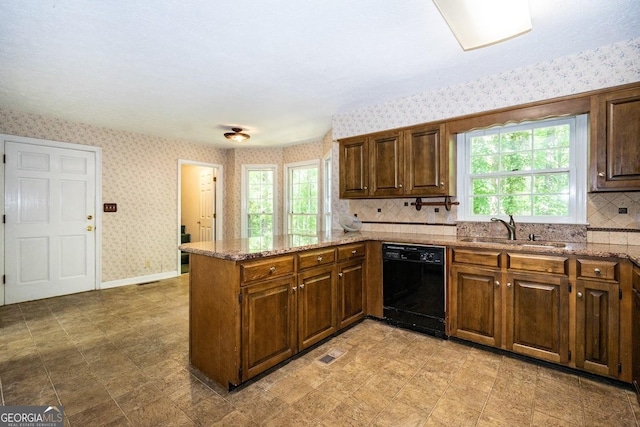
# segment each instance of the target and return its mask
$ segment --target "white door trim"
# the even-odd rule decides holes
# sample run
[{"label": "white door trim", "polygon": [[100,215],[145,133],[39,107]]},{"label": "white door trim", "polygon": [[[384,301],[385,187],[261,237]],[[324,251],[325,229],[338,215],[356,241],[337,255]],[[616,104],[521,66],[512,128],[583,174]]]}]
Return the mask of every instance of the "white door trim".
[{"label": "white door trim", "polygon": [[[101,289],[102,267],[102,208],[101,204],[102,198],[102,148],[100,147],[41,139],[17,136],[6,134],[0,134],[2,141],[0,148],[4,157],[5,151],[5,142],[11,142],[49,147],[94,152],[96,162],[95,215],[95,222],[96,226],[95,231],[95,268],[94,289]],[[0,209],[3,215],[5,214],[5,165],[3,161],[1,168],[0,179]],[[0,264],[0,275],[4,276],[5,272],[5,255],[4,251],[5,243],[5,226],[0,227],[0,256],[2,261]],[[5,305],[5,285],[0,282],[0,305]]]},{"label": "white door trim", "polygon": [[[216,177],[215,202],[216,204],[215,209],[216,219],[215,217],[216,228],[215,232],[216,236],[216,240],[223,240],[223,202],[224,182],[223,165],[210,163],[178,159],[178,163],[177,201],[177,227],[176,232],[177,244],[181,245],[181,226],[182,222],[181,213],[181,201],[182,165],[189,165],[207,167],[212,168],[216,170]],[[180,252],[177,248],[177,271],[180,276],[181,267]]]}]

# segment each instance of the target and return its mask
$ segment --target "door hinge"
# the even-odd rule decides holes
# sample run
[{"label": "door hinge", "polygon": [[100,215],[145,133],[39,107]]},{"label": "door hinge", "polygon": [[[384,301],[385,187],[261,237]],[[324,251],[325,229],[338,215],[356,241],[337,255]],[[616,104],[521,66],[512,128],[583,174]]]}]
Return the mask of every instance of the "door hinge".
[{"label": "door hinge", "polygon": [[216,215],[215,212],[213,215],[213,219],[216,219]]},{"label": "door hinge", "polygon": [[568,352],[568,361],[571,361],[572,359],[572,354],[570,349]]},{"label": "door hinge", "polygon": [[5,284],[6,284],[6,275],[3,275],[2,278],[2,283]]},{"label": "door hinge", "polygon": [[243,294],[241,293],[239,293],[238,298],[239,303],[242,303],[243,299]]},{"label": "door hinge", "polygon": [[7,215],[3,214],[3,219],[2,220],[4,225],[6,222],[6,216]]},{"label": "door hinge", "polygon": [[620,374],[622,371],[622,365],[620,362],[618,365],[618,373]]},{"label": "door hinge", "polygon": [[6,163],[6,154],[3,154],[3,163]]},{"label": "door hinge", "polygon": [[217,182],[217,177],[213,177],[213,182]]}]

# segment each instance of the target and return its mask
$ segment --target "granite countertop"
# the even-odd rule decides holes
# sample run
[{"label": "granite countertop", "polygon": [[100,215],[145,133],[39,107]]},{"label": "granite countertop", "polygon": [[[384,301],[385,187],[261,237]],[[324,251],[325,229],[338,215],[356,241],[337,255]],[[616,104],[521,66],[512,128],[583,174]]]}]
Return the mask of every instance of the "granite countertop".
[{"label": "granite countertop", "polygon": [[463,247],[534,252],[549,254],[567,254],[589,256],[628,258],[636,264],[640,266],[640,246],[587,243],[564,243],[564,247],[558,247],[547,245],[543,242],[532,242],[520,241],[516,244],[500,239],[484,239],[476,241],[468,237],[460,237],[444,235],[382,232],[353,232],[345,233],[341,230],[333,230],[316,236],[290,235],[280,235],[272,237],[261,237],[216,241],[196,242],[179,245],[179,249],[186,252],[235,261],[240,261],[325,247],[370,240],[375,240],[387,242],[422,244]]}]

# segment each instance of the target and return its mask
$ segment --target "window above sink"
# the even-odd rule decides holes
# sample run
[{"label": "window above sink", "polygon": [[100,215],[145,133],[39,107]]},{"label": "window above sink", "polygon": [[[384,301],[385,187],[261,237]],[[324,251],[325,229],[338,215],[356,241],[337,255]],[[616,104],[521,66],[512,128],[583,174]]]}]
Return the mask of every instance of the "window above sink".
[{"label": "window above sink", "polygon": [[458,211],[458,221],[487,221],[493,216],[515,215],[522,221],[532,223],[586,224],[586,204],[588,129],[587,115],[582,115],[534,121],[492,127],[458,134],[458,193],[460,204]]}]

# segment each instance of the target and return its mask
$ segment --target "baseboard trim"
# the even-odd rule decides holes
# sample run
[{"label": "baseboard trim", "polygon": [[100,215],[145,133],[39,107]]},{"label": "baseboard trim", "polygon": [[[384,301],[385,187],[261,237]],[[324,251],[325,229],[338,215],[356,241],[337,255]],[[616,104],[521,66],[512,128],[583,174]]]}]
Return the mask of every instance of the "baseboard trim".
[{"label": "baseboard trim", "polygon": [[124,286],[144,283],[154,281],[177,277],[179,273],[176,271],[169,271],[171,272],[166,272],[149,275],[135,277],[111,281],[101,283],[100,289],[106,289]]}]

